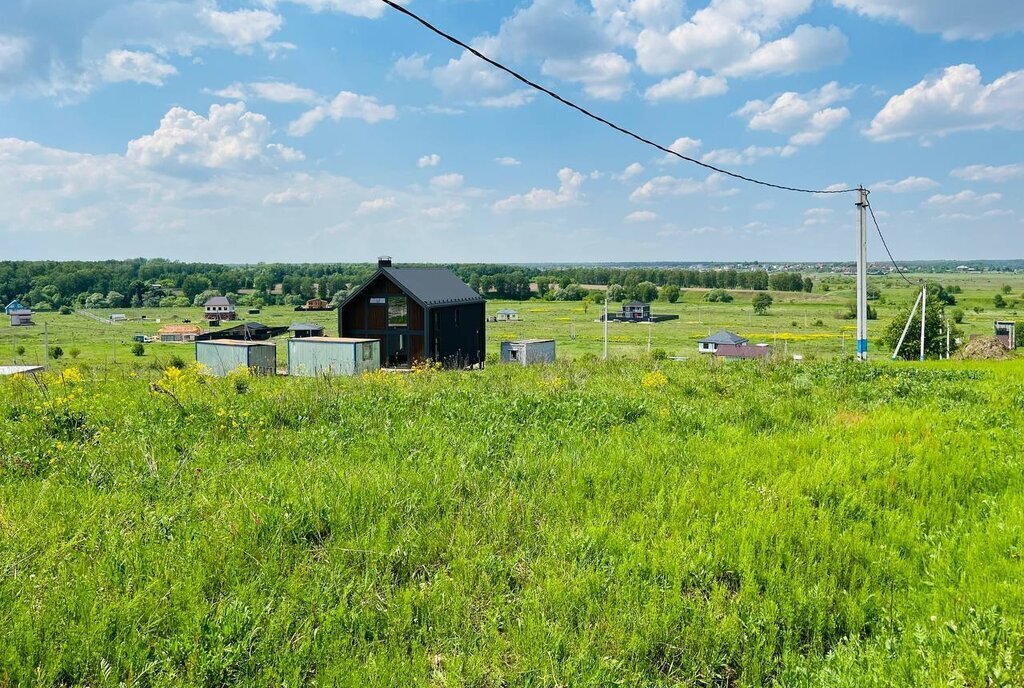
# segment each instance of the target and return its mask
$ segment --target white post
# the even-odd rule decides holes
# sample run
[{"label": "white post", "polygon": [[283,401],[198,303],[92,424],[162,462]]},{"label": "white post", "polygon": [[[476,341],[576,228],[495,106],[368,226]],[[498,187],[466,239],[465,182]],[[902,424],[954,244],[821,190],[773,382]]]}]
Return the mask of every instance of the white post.
[{"label": "white post", "polygon": [[857,264],[857,358],[862,361],[867,360],[868,341],[867,322],[867,226],[867,199],[868,191],[862,187],[859,187],[859,196],[857,204],[859,211],[858,255]]},{"label": "white post", "polygon": [[921,319],[921,329],[920,352],[920,361],[925,361],[925,345],[926,323],[927,286],[925,285],[922,292]]},{"label": "white post", "polygon": [[911,326],[914,315],[922,298],[923,292],[918,294],[918,296],[910,313],[903,332],[895,349],[892,355],[892,360],[896,360]]},{"label": "white post", "polygon": [[49,370],[49,358],[48,331],[48,323],[44,322],[44,369]]},{"label": "white post", "polygon": [[606,288],[606,294],[604,310],[604,333],[603,356],[603,360],[607,360],[608,356],[608,291]]},{"label": "white post", "polygon": [[946,331],[946,360],[950,360],[950,353],[951,335],[949,321],[948,316],[945,323]]}]

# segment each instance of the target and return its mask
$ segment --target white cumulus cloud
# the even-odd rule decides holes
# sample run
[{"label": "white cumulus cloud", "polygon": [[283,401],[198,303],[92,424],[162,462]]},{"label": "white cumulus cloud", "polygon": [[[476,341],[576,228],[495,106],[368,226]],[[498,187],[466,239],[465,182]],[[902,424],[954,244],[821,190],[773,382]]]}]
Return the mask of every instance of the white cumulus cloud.
[{"label": "white cumulus cloud", "polygon": [[821,142],[827,134],[839,126],[849,118],[849,110],[844,107],[835,108],[830,106],[851,96],[854,89],[841,87],[837,82],[832,82],[806,93],[786,92],[771,100],[757,100],[749,101],[733,114],[748,119],[748,129],[790,135],[790,145],[813,145]]},{"label": "white cumulus cloud", "polygon": [[656,221],[659,219],[658,214],[652,211],[641,210],[629,213],[625,218],[625,221],[629,223],[640,223]]},{"label": "white cumulus cloud", "polygon": [[898,181],[889,180],[876,183],[870,186],[870,190],[874,192],[883,191],[883,192],[904,193],[917,192],[929,190],[938,187],[939,183],[929,177],[911,176]]},{"label": "white cumulus cloud", "polygon": [[630,196],[630,200],[636,202],[647,201],[665,197],[684,196],[704,193],[717,196],[728,195],[731,191],[724,188],[726,177],[718,173],[712,173],[702,180],[687,178],[682,179],[667,175],[656,177],[636,188]]},{"label": "white cumulus cloud", "polygon": [[319,105],[303,114],[297,119],[289,124],[288,131],[292,136],[304,136],[311,132],[319,123],[328,118],[334,121],[338,121],[342,119],[359,119],[368,123],[375,123],[386,120],[393,120],[396,116],[396,108],[392,105],[380,105],[375,97],[362,95],[347,91],[342,91],[329,103]]},{"label": "white cumulus cloud", "polygon": [[181,107],[174,107],[163,116],[157,131],[129,142],[126,157],[140,165],[171,172],[202,168],[211,169],[251,168],[256,164],[268,164],[278,159],[289,160],[297,159],[302,155],[288,147],[269,143],[272,128],[265,116],[247,110],[244,103],[212,105],[206,117]]},{"label": "white cumulus cloud", "polygon": [[992,182],[1001,183],[1024,175],[1024,164],[1012,164],[996,166],[975,164],[955,169],[950,172],[951,176],[968,181],[981,182]]},{"label": "white cumulus cloud", "polygon": [[719,76],[703,76],[692,70],[689,70],[671,78],[663,80],[647,88],[645,92],[645,98],[649,101],[655,102],[667,100],[685,101],[725,94],[728,90],[727,80]]},{"label": "white cumulus cloud", "polygon": [[609,100],[618,100],[629,90],[631,65],[623,56],[613,52],[604,52],[579,59],[545,60],[542,66],[542,73],[567,81],[582,84],[585,92],[593,98]]},{"label": "white cumulus cloud", "polygon": [[513,195],[494,203],[493,209],[496,213],[514,210],[549,210],[577,204],[581,199],[580,189],[585,178],[583,174],[567,167],[559,170],[558,177],[560,183],[557,190],[535,188],[525,194]]},{"label": "white cumulus cloud", "polygon": [[997,34],[1018,32],[1024,29],[1024,17],[1019,0],[975,0],[971,2],[960,0],[833,0],[834,5],[852,10],[868,17],[897,20],[920,32],[939,33],[947,40],[988,38]]},{"label": "white cumulus cloud", "polygon": [[359,204],[355,213],[357,215],[370,215],[390,209],[394,208],[398,205],[395,197],[391,196],[381,197],[363,201]]},{"label": "white cumulus cloud", "polygon": [[939,76],[925,79],[897,96],[892,97],[872,121],[865,133],[869,138],[882,141],[914,136],[924,137],[943,136],[960,131],[1001,129],[1024,130],[1024,70],[1007,73],[988,84],[983,84],[980,70],[974,64],[961,64],[946,68]]},{"label": "white cumulus cloud", "polygon": [[120,82],[129,81],[161,86],[168,77],[177,74],[177,70],[174,66],[163,61],[153,53],[124,50],[115,50],[107,53],[103,63],[100,68],[100,74],[105,81],[112,82]]},{"label": "white cumulus cloud", "polygon": [[420,168],[435,167],[441,162],[441,156],[435,153],[425,155],[419,158],[416,165]]}]

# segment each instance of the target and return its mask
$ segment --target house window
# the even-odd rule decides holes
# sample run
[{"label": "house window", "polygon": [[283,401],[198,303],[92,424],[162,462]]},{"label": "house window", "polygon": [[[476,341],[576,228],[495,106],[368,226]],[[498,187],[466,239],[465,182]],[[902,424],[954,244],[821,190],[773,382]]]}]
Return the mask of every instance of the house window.
[{"label": "house window", "polygon": [[384,305],[387,303],[387,299],[384,297],[370,297],[370,305]]},{"label": "house window", "polygon": [[402,295],[388,297],[388,327],[406,327],[408,324],[408,306],[407,297]]}]

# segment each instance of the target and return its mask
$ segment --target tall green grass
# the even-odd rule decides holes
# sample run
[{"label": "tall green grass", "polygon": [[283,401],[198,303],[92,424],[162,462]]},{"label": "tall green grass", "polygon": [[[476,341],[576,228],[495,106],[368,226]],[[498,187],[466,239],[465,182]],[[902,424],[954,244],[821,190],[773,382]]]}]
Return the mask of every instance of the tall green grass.
[{"label": "tall green grass", "polygon": [[605,365],[584,362],[532,369],[493,366],[479,373],[382,374],[353,380],[203,379],[52,381],[42,390],[23,379],[0,386],[0,685],[685,686],[1011,686],[1024,684],[1024,580],[1020,559],[1024,529],[1024,363],[865,367],[839,361],[802,366],[623,361]]}]

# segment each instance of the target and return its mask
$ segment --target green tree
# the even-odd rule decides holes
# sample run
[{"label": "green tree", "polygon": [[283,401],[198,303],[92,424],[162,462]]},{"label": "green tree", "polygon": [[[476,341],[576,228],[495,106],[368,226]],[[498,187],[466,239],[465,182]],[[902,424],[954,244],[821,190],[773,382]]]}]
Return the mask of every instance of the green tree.
[{"label": "green tree", "polygon": [[631,291],[632,298],[642,302],[648,303],[655,300],[658,294],[658,289],[656,285],[649,281],[644,281],[637,284]]},{"label": "green tree", "polygon": [[680,294],[680,290],[678,286],[670,284],[662,287],[659,293],[660,298],[671,303],[675,303],[678,301]]},{"label": "green tree", "polygon": [[952,311],[951,316],[954,323],[958,324],[962,324],[964,319],[965,314],[963,310],[959,308]]},{"label": "green tree", "polygon": [[768,293],[759,293],[753,297],[752,304],[754,311],[757,315],[766,315],[773,302],[773,298]]},{"label": "green tree", "polygon": [[994,307],[998,309],[1006,308],[1006,302],[1002,294],[997,293],[992,300]]},{"label": "green tree", "polygon": [[[945,353],[946,339],[944,328],[945,313],[943,304],[935,300],[929,300],[926,308],[925,325],[925,356],[936,358]],[[921,328],[920,309],[917,309],[911,322],[906,339],[897,355],[906,360],[918,360],[920,352],[920,336]],[[893,351],[897,345],[906,325],[912,306],[908,305],[899,312],[894,319],[890,321],[882,335],[881,342],[887,351]],[[955,346],[954,342],[960,333],[956,327],[951,325],[950,338],[951,346]]]},{"label": "green tree", "polygon": [[55,360],[59,360],[63,356],[64,352],[60,346],[54,346],[50,348],[49,353],[50,357]]},{"label": "green tree", "polygon": [[809,277],[805,277],[803,280],[803,291],[807,293],[812,293],[814,284],[813,279]]},{"label": "green tree", "polygon": [[623,302],[626,298],[626,292],[622,285],[618,284],[611,284],[608,289],[608,300],[614,302]]},{"label": "green tree", "polygon": [[140,357],[144,355],[145,351],[144,345],[140,342],[135,342],[132,347],[131,351],[134,356]]},{"label": "green tree", "polygon": [[704,293],[703,300],[710,303],[731,303],[735,298],[730,293],[723,289],[714,289]]}]

